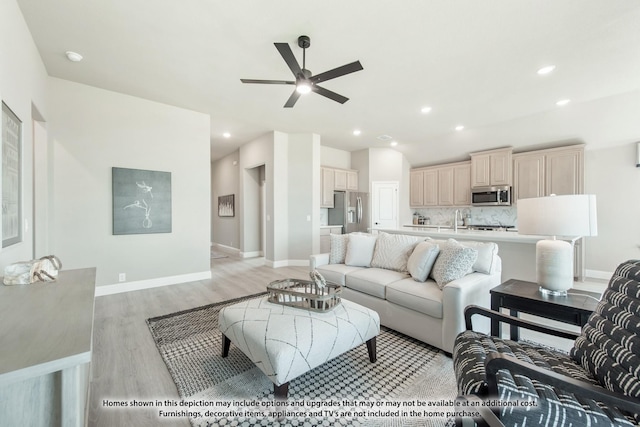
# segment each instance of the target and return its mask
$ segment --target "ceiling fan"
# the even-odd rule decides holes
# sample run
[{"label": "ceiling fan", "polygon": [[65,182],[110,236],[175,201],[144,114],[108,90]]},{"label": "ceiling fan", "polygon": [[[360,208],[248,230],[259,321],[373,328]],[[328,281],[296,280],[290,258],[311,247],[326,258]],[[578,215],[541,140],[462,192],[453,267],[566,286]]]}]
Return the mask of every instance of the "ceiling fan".
[{"label": "ceiling fan", "polygon": [[350,99],[317,85],[319,83],[358,71],[363,70],[363,68],[359,61],[356,61],[314,76],[306,67],[306,50],[310,45],[310,37],[303,35],[298,38],[298,46],[303,49],[303,63],[301,68],[292,51],[288,43],[273,43],[276,47],[294,75],[296,81],[272,80],[240,79],[244,83],[267,84],[296,85],[296,88],[283,107],[288,108],[293,107],[301,95],[312,91],[342,104]]}]

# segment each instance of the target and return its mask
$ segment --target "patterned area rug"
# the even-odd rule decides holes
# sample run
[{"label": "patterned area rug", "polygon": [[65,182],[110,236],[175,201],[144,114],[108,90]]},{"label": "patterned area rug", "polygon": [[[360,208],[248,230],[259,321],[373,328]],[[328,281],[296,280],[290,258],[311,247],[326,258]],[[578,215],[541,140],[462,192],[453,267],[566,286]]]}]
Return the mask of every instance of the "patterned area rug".
[{"label": "patterned area rug", "polygon": [[325,426],[340,425],[369,426],[445,426],[450,416],[445,413],[454,409],[450,405],[457,395],[451,359],[437,349],[392,330],[383,327],[377,339],[378,362],[370,363],[365,345],[360,346],[291,381],[288,402],[273,401],[273,383],[241,352],[232,344],[227,358],[221,358],[222,337],[217,327],[219,309],[223,307],[258,295],[192,309],[146,320],[152,335],[182,398],[173,408],[162,408],[164,416],[184,416],[186,411],[193,426]]}]

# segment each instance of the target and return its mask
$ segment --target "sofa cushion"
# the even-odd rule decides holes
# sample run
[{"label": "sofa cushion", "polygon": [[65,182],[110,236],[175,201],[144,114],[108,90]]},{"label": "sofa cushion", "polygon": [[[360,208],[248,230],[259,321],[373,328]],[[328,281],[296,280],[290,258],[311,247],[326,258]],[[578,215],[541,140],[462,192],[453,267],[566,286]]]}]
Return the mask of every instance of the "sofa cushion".
[{"label": "sofa cushion", "polygon": [[330,234],[330,251],[329,264],[344,264],[349,240],[349,234]]},{"label": "sofa cushion", "polygon": [[421,240],[419,237],[399,234],[390,234],[382,232],[378,234],[371,265],[373,267],[388,269],[402,272],[407,271],[407,261],[416,246]]},{"label": "sofa cushion", "polygon": [[329,264],[327,265],[323,265],[316,268],[319,273],[324,277],[326,281],[335,283],[344,286],[345,284],[345,276],[350,273],[359,270],[363,267],[358,267],[348,266],[344,264]]},{"label": "sofa cushion", "polygon": [[443,315],[443,309],[442,298],[443,292],[434,281],[429,281],[425,283],[421,283],[410,278],[391,283],[387,286],[386,297],[387,301],[414,310],[432,317],[441,319]]},{"label": "sofa cushion", "polygon": [[498,244],[491,242],[460,241],[459,243],[464,247],[475,248],[478,252],[478,256],[472,267],[473,271],[489,274],[492,272],[498,251]]},{"label": "sofa cushion", "polygon": [[349,233],[349,241],[345,258],[345,264],[352,266],[366,267],[370,267],[371,262],[373,255],[377,238],[375,235],[356,233]]},{"label": "sofa cushion", "polygon": [[367,268],[352,272],[347,275],[345,282],[346,287],[380,298],[386,299],[386,286],[399,280],[405,279],[410,276],[405,273],[390,270],[375,268]]},{"label": "sofa cushion", "polygon": [[478,256],[478,251],[472,248],[464,247],[452,239],[450,239],[441,246],[439,254],[432,270],[432,276],[441,289],[448,283],[465,276],[470,271]]},{"label": "sofa cushion", "polygon": [[426,281],[438,255],[440,250],[438,245],[432,242],[426,241],[417,244],[407,262],[407,270],[414,280],[421,282],[425,282]]}]

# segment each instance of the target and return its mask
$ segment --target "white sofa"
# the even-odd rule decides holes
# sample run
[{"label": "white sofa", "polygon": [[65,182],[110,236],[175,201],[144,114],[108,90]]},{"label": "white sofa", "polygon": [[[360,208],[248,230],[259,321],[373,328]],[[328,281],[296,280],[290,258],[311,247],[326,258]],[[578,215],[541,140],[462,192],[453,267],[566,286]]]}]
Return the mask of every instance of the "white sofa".
[{"label": "white sofa", "polygon": [[[452,351],[455,337],[465,329],[464,310],[467,305],[473,304],[490,307],[490,289],[501,283],[501,262],[496,244],[483,242],[464,242],[424,239],[413,236],[383,234],[368,238],[376,241],[372,255],[362,253],[371,250],[354,243],[355,233],[351,235],[332,235],[332,252],[310,256],[310,269],[319,271],[326,280],[342,285],[342,297],[379,312],[381,324],[441,349],[450,355]],[[433,279],[436,268],[441,272],[448,268],[445,254],[457,245],[466,248],[466,252],[476,252],[477,256],[472,267],[458,274],[463,276],[444,284]],[[426,240],[420,248],[437,245],[438,249],[428,280],[421,282],[414,279],[418,252],[416,246]],[[489,331],[488,323],[478,327]],[[340,258],[340,251],[347,254],[344,260]],[[372,260],[368,266],[364,266],[368,257]],[[389,257],[394,255],[396,259],[389,262]]]}]

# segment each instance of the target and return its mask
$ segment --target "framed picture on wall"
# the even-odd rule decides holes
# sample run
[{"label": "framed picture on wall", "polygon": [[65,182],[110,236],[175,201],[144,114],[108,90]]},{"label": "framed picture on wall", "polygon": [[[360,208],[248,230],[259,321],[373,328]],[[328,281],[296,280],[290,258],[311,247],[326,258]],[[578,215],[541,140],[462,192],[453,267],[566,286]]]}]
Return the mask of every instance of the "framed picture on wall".
[{"label": "framed picture on wall", "polygon": [[218,217],[235,217],[234,198],[234,194],[230,195],[220,196],[218,198]]},{"label": "framed picture on wall", "polygon": [[21,181],[22,175],[21,152],[22,123],[8,106],[2,101],[1,138],[2,144],[2,248],[22,242],[22,208]]},{"label": "framed picture on wall", "polygon": [[172,227],[171,173],[167,172],[112,167],[113,216],[113,235],[134,234],[172,233]]}]

